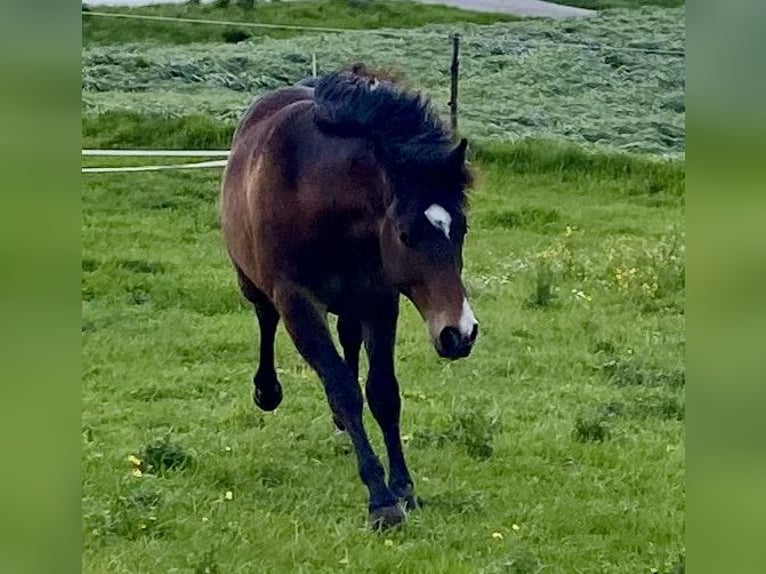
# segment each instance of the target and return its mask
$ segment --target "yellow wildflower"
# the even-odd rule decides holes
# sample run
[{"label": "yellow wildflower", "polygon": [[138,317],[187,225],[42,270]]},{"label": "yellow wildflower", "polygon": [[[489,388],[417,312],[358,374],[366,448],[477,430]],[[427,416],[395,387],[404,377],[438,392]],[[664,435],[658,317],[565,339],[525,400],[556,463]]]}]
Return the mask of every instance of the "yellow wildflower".
[{"label": "yellow wildflower", "polygon": [[229,490],[225,492],[224,497],[227,500],[233,500],[233,492]]},{"label": "yellow wildflower", "polygon": [[142,463],[141,459],[132,454],[128,456],[127,460],[134,466],[138,467],[142,465]]},{"label": "yellow wildflower", "polygon": [[512,529],[515,531],[519,531],[520,529],[519,525],[518,525],[514,523],[512,526]]},{"label": "yellow wildflower", "polygon": [[387,539],[384,541],[384,545],[388,547],[392,547],[394,544],[394,543],[391,539]]},{"label": "yellow wildflower", "polygon": [[132,472],[133,476],[137,477],[141,477],[142,476],[142,472],[139,468],[135,468]]},{"label": "yellow wildflower", "polygon": [[500,532],[493,532],[492,534],[492,538],[494,539],[503,540],[504,538],[503,534]]}]

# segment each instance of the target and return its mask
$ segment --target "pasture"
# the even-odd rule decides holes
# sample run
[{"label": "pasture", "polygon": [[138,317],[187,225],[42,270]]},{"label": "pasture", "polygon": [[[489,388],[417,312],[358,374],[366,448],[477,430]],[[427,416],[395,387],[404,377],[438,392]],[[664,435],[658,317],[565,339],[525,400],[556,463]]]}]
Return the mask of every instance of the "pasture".
[{"label": "pasture", "polygon": [[[413,307],[404,303],[396,358],[404,395],[402,430],[418,493],[426,503],[401,530],[378,536],[368,533],[362,511],[365,498],[348,445],[334,436],[330,414],[317,378],[301,360],[281,328],[277,340],[277,367],[285,389],[284,404],[272,415],[255,410],[250,397],[257,338],[253,316],[240,297],[222,247],[215,209],[219,171],[84,175],[83,208],[83,524],[85,572],[548,572],[677,572],[683,556],[684,463],[683,165],[593,155],[545,143],[485,149],[476,161],[483,175],[473,198],[471,226],[466,247],[466,277],[483,334],[471,358],[452,364],[436,359]],[[375,446],[381,448],[380,434],[369,415],[366,420]],[[143,459],[139,477],[129,455]]]},{"label": "pasture", "polygon": [[[553,22],[537,20],[480,26],[471,24],[436,24],[412,30],[389,30],[392,35],[351,32],[340,34],[305,34],[300,37],[234,44],[204,42],[180,46],[145,42],[106,46],[87,46],[83,51],[82,113],[91,116],[115,111],[181,117],[196,113],[233,123],[256,95],[311,75],[312,54],[316,53],[318,73],[326,73],[355,60],[402,70],[411,84],[431,95],[439,110],[446,115],[449,98],[450,33],[461,31],[460,128],[474,139],[505,141],[528,137],[569,140],[591,148],[679,156],[685,150],[685,58],[663,53],[684,50],[684,9],[645,8],[633,11],[619,10],[583,20]],[[609,50],[609,46],[626,46],[630,51]],[[607,46],[600,49],[585,49],[583,45]]]},{"label": "pasture", "polygon": [[[154,16],[217,20],[232,22],[251,22],[348,29],[396,28],[401,29],[420,27],[427,24],[465,22],[488,24],[500,21],[512,21],[518,18],[505,14],[491,14],[462,10],[440,5],[418,4],[410,0],[385,1],[379,0],[322,0],[291,0],[287,2],[258,2],[249,10],[230,2],[228,6],[215,3],[158,4],[134,8],[97,6],[94,10],[124,14],[144,14]],[[134,42],[148,42],[158,44],[184,44],[204,42],[222,42],[237,43],[246,40],[256,41],[268,38],[282,39],[302,35],[301,31],[286,29],[261,29],[242,26],[200,26],[196,24],[158,21],[148,24],[144,21],[133,20],[90,18],[86,16],[82,21],[83,45],[116,45]]]},{"label": "pasture", "polygon": [[[398,36],[258,34],[239,45],[220,41],[221,30],[182,28],[176,36],[152,36],[147,27],[93,21],[83,35],[83,147],[226,148],[237,116],[255,95],[309,75],[312,52],[317,51],[320,74],[356,58],[403,69],[409,82],[432,96],[442,112],[448,99],[449,31],[463,33],[460,128],[472,143],[479,178],[472,194],[464,276],[482,333],[470,358],[453,363],[437,359],[415,308],[403,299],[396,358],[403,397],[402,430],[408,463],[424,507],[410,514],[404,527],[377,535],[366,528],[365,501],[350,443],[336,435],[321,385],[280,326],[276,348],[277,371],[284,388],[284,401],[274,414],[256,410],[251,397],[258,333],[251,308],[240,295],[225,252],[217,217],[220,169],[117,174],[82,174],[82,505],[83,573],[127,573],[378,572],[445,573],[682,573],[684,569],[685,453],[684,61],[666,54],[583,49],[563,43],[603,44],[659,51],[684,49],[683,8],[614,10],[585,22],[505,22],[481,27],[483,16],[443,12],[425,28],[395,30]],[[300,2],[314,25],[339,25],[367,3],[332,2],[329,19],[317,18]],[[84,158],[83,166],[167,163],[186,160]],[[373,446],[386,464],[379,429],[367,411],[365,421]],[[632,0],[576,0],[586,7],[635,5]],[[403,26],[408,17],[396,7],[385,22],[362,25]],[[278,20],[287,3],[256,7]],[[181,6],[148,9],[201,12],[214,7]],[[677,0],[655,0],[653,4],[679,5]]]}]

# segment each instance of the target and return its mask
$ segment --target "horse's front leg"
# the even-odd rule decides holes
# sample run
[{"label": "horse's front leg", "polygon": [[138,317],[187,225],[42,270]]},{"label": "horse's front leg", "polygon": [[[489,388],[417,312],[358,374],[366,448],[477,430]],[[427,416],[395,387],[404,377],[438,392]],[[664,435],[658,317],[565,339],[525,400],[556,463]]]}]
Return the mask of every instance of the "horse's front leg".
[{"label": "horse's front leg", "polygon": [[369,359],[369,371],[366,386],[366,394],[369,406],[382,431],[389,458],[389,487],[395,496],[404,503],[408,511],[417,507],[413,483],[404,458],[400,434],[400,424],[401,403],[399,388],[394,369],[394,354],[398,308],[398,297],[393,297],[388,302],[377,307],[380,311],[376,319],[365,323],[365,343]]},{"label": "horse's front leg", "polygon": [[398,500],[386,485],[384,470],[370,444],[362,422],[363,401],[358,382],[351,370],[335,349],[326,323],[326,312],[299,289],[283,288],[276,292],[275,302],[286,327],[298,350],[307,362],[318,374],[323,384],[332,412],[337,415],[351,438],[357,458],[359,475],[369,492],[369,518],[373,528],[383,528],[396,525],[404,519],[404,515],[398,504]]}]

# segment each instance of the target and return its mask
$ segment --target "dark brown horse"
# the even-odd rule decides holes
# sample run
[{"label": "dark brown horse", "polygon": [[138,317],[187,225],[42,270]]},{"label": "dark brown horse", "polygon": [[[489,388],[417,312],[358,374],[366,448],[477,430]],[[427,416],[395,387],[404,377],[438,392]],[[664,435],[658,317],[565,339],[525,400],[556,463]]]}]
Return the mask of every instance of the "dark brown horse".
[{"label": "dark brown horse", "polygon": [[[231,155],[222,180],[221,220],[227,246],[244,296],[254,305],[260,328],[260,361],[254,377],[254,401],[262,410],[274,410],[282,401],[282,389],[275,372],[273,346],[278,321],[281,317],[298,351],[321,378],[336,425],[348,432],[356,453],[360,478],[369,490],[369,517],[374,527],[392,526],[404,520],[401,502],[409,509],[416,506],[413,485],[402,451],[399,423],[401,404],[394,369],[394,347],[400,293],[411,300],[425,320],[434,346],[440,356],[452,359],[468,356],[478,334],[478,324],[467,300],[461,279],[463,242],[467,227],[465,209],[470,173],[465,164],[466,139],[455,145],[451,136],[419,94],[408,93],[393,81],[375,78],[363,68],[326,75],[312,86],[295,86],[274,91],[257,100],[244,115],[233,138]],[[359,352],[363,341],[370,362],[365,392],[371,410],[382,431],[390,462],[389,482],[369,442],[362,421],[363,400],[358,381]],[[328,329],[327,313],[338,315],[338,330],[344,358],[337,352]]]}]

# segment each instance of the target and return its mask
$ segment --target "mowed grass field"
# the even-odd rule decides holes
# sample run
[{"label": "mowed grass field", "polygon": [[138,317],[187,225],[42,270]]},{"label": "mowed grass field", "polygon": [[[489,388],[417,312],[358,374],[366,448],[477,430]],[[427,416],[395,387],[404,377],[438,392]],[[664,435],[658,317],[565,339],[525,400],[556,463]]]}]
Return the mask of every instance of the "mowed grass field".
[{"label": "mowed grass field", "polygon": [[[649,8],[607,11],[593,18],[555,21],[536,19],[486,26],[463,22],[441,23],[413,29],[390,29],[385,33],[304,34],[286,39],[264,38],[235,45],[200,36],[198,43],[179,45],[149,41],[110,45],[86,45],[82,52],[82,110],[85,117],[99,119],[109,114],[118,132],[135,123],[143,134],[144,115],[183,118],[197,113],[215,121],[235,122],[255,97],[312,75],[312,54],[316,54],[318,75],[358,61],[404,73],[406,83],[429,96],[438,112],[448,117],[451,34],[461,32],[459,103],[461,129],[475,141],[514,141],[526,138],[567,140],[591,148],[680,157],[685,153],[685,75],[684,58],[685,18],[683,8]],[[97,20],[116,23],[128,31],[136,21]],[[390,6],[410,7],[415,22],[417,11],[408,3],[388,2]],[[268,4],[274,9],[293,5],[289,2]],[[600,48],[584,49],[583,44]],[[129,116],[141,118],[134,123]]]},{"label": "mowed grass field", "polygon": [[[211,3],[160,4],[130,8],[95,6],[93,11],[181,18],[187,18],[273,25],[303,26],[360,30],[380,28],[416,28],[428,24],[466,22],[481,24],[517,20],[513,15],[470,11],[439,5],[420,4],[410,0],[389,1],[385,0],[293,0],[286,2],[268,2],[256,1],[250,9],[232,4],[225,7]],[[225,42],[236,43],[247,39],[274,38],[287,38],[303,34],[298,30],[271,28],[255,28],[235,25],[222,27],[187,23],[92,17],[83,12],[82,24],[83,45],[102,45],[144,42],[167,44],[184,44],[196,42]]]},{"label": "mowed grass field", "polygon": [[[335,436],[321,385],[279,328],[276,363],[286,397],[276,413],[261,413],[251,403],[251,380],[256,360],[257,334],[253,314],[241,298],[224,251],[216,216],[219,169],[152,173],[83,175],[82,347],[83,571],[90,573],[157,573],[350,572],[473,573],[682,572],[684,551],[684,165],[621,156],[589,155],[576,149],[538,142],[478,149],[474,162],[481,175],[472,199],[465,276],[482,332],[472,357],[452,364],[438,359],[428,343],[424,326],[411,305],[404,300],[396,356],[402,391],[405,450],[424,508],[410,515],[404,528],[378,536],[366,530],[366,499],[348,443]],[[380,433],[367,412],[367,428],[380,455],[384,458]],[[98,165],[147,163],[143,160],[112,160]]]}]

